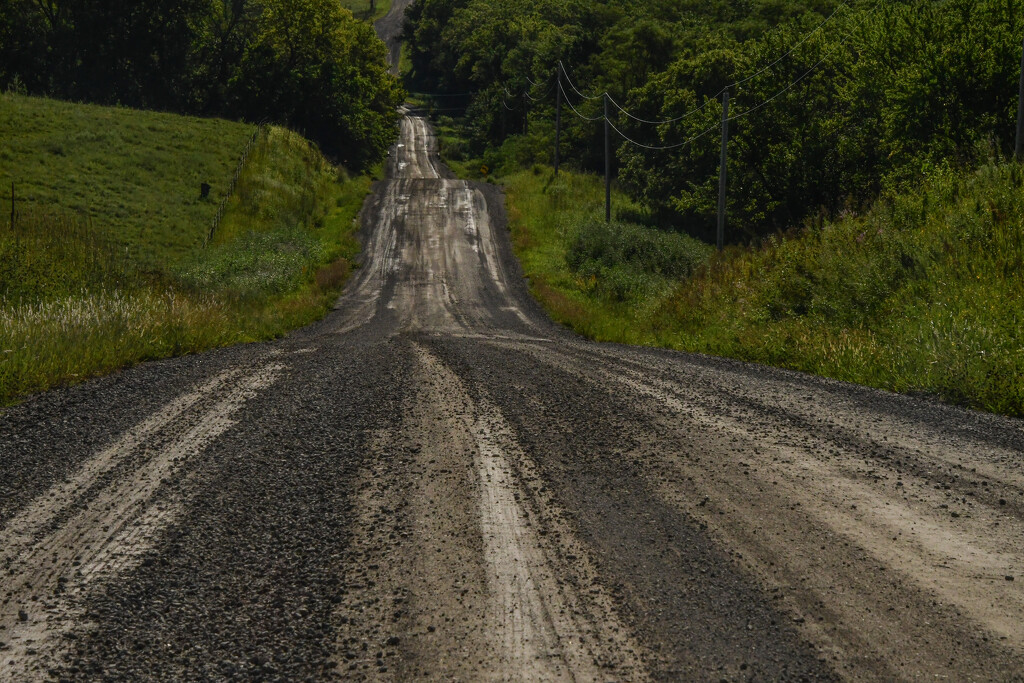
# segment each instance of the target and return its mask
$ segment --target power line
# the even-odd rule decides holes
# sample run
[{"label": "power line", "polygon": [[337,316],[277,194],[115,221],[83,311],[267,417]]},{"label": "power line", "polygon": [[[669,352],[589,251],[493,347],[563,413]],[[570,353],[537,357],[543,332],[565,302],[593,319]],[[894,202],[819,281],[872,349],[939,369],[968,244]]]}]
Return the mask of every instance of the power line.
[{"label": "power line", "polygon": [[[524,89],[523,94],[533,102],[539,102],[545,100],[554,90],[557,84],[552,84],[545,93],[545,94],[538,98],[533,97],[528,90]],[[536,87],[540,87],[538,85],[533,83],[529,78],[526,79]]]},{"label": "power line", "polygon": [[591,118],[584,115],[579,112],[572,104],[568,97],[561,85],[560,85],[558,86],[562,93],[565,97],[564,101],[575,114],[580,118],[586,121],[591,122],[597,121],[601,120],[605,118],[603,115],[596,117]]},{"label": "power line", "polygon": [[649,150],[656,151],[662,151],[676,149],[689,144],[705,136],[711,132],[718,129],[718,125],[712,126],[692,137],[681,142],[663,146],[654,146],[641,143],[630,138],[617,127],[610,121],[608,125],[626,141],[638,147]]},{"label": "power line", "polygon": [[704,109],[715,97],[707,99],[705,103],[691,110],[680,116],[674,118],[658,121],[647,120],[636,116],[632,114],[615,101],[609,93],[608,95],[609,99],[614,106],[622,113],[632,119],[642,123],[654,125],[663,125],[681,121]]},{"label": "power line", "polygon": [[562,61],[558,59],[558,64],[561,68],[566,80],[572,89],[581,97],[588,100],[597,100],[602,98],[605,93],[593,97],[583,94],[573,83]]},{"label": "power line", "polygon": [[[853,36],[852,32],[845,38],[835,45],[814,65],[795,80],[760,103],[745,110],[729,118],[729,121],[739,119],[764,107],[782,95],[787,92],[814,72],[834,54],[837,50],[846,45]],[[875,13],[882,4],[882,0],[879,0],[865,15],[856,28],[861,28]]]},{"label": "power line", "polygon": [[841,9],[849,7],[845,2],[841,2],[833,12],[813,30],[792,46],[789,50],[774,61],[753,74],[724,87],[716,96],[721,95],[725,89],[732,89],[755,78],[765,72],[771,69],[793,53],[799,47],[809,40],[811,37],[817,33],[836,16]]},{"label": "power line", "polygon": [[[676,117],[663,120],[650,120],[639,117],[628,111],[606,92],[594,97],[585,96],[574,84],[568,74],[567,70],[560,59],[559,63],[571,88],[583,98],[592,100],[599,99],[607,94],[612,103],[619,111],[635,121],[650,125],[664,125],[679,122],[706,108],[712,100],[716,100],[727,90],[736,88],[741,85],[750,81],[776,66],[792,54],[802,45],[834,19],[842,9],[850,9],[846,2],[841,2],[831,14],[827,17],[814,29],[806,34],[783,54],[769,64],[748,76],[725,86],[716,93],[705,100],[704,104],[694,108]],[[868,14],[872,14],[881,4],[880,0]],[[793,87],[794,83],[786,89]]]}]

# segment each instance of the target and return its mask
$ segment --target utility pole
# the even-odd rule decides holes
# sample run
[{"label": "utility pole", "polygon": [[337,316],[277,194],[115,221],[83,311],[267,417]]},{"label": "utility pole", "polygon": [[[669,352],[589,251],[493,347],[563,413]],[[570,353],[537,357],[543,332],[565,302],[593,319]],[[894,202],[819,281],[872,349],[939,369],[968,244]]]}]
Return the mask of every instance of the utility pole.
[{"label": "utility pole", "polygon": [[726,216],[727,159],[729,93],[727,88],[723,93],[721,160],[718,211],[717,236],[717,250],[721,252],[724,248],[725,222]]},{"label": "utility pole", "polygon": [[523,132],[524,136],[528,134],[528,119],[529,107],[528,94],[524,89],[523,96],[523,107],[524,111],[523,128]]},{"label": "utility pole", "polygon": [[610,130],[609,107],[609,101],[607,91],[604,95],[604,122],[605,144],[605,176],[606,222],[610,222],[611,216],[611,199],[610,194],[611,164]]},{"label": "utility pole", "polygon": [[554,162],[554,176],[558,177],[560,158],[560,134],[561,112],[561,97],[562,93],[561,78],[561,64],[559,63],[556,68],[557,72],[556,101],[556,124],[555,139]]},{"label": "utility pole", "polygon": [[1024,160],[1024,50],[1022,50],[1021,73],[1019,84],[1018,117],[1015,152],[1015,156],[1018,161]]}]

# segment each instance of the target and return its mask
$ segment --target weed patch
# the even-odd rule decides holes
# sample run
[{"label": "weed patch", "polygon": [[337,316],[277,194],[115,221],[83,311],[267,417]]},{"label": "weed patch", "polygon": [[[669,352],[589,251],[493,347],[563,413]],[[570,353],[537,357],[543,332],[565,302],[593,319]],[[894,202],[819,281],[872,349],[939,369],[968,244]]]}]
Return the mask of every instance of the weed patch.
[{"label": "weed patch", "polygon": [[[609,225],[583,207],[600,207],[602,182],[598,177],[563,173],[559,181],[543,181],[528,170],[505,177],[515,250],[536,295],[555,319],[594,339],[656,345],[785,367],[893,391],[934,396],[950,402],[1009,415],[1024,416],[1024,197],[1020,165],[992,163],[968,174],[948,168],[937,169],[916,189],[882,199],[863,215],[847,215],[833,221],[810,221],[801,229],[771,237],[757,247],[733,247],[720,254],[678,235],[618,219]],[[623,196],[614,198],[621,219],[632,209]]]}]

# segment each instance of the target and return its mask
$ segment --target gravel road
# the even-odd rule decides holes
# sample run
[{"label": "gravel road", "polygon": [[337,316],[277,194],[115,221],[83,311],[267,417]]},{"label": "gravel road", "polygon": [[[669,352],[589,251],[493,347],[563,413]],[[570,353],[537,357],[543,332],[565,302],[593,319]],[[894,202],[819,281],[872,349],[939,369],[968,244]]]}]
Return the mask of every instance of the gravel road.
[{"label": "gravel road", "polygon": [[143,365],[106,378],[33,398],[0,416],[0,680],[409,680],[657,680],[874,679],[1020,680],[1024,671],[1024,431],[1022,423],[793,373],[699,356],[586,342],[551,324],[531,300],[511,252],[500,189],[451,178],[438,158],[428,122],[406,114],[388,173],[363,211],[364,262],[329,317],[282,340]]}]

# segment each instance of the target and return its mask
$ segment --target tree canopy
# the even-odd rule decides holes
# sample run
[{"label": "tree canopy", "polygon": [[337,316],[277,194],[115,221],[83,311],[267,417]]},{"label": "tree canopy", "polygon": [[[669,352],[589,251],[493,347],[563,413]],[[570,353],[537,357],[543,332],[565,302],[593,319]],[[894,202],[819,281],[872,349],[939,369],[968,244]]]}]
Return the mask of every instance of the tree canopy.
[{"label": "tree canopy", "polygon": [[328,153],[357,169],[382,158],[395,135],[396,109],[405,96],[400,84],[386,69],[386,50],[369,25],[356,19],[335,0],[142,0],[117,4],[101,0],[0,0],[0,86],[59,98],[282,123],[307,133]]},{"label": "tree canopy", "polygon": [[[601,118],[603,102],[584,98],[607,92],[633,115],[652,122],[687,117],[661,126],[640,122],[612,109],[612,123],[635,141],[651,147],[673,146],[702,134],[690,144],[660,151],[640,148],[615,135],[616,169],[627,190],[644,201],[663,223],[707,237],[714,228],[717,199],[721,90],[732,83],[731,96],[729,213],[750,238],[790,226],[822,211],[835,212],[863,205],[890,188],[897,188],[935,165],[973,163],[988,156],[1008,153],[1012,146],[1024,18],[1023,0],[594,0],[419,0],[410,14],[407,30],[417,86],[430,91],[475,93],[465,118],[477,153],[496,146],[520,129],[524,106],[530,107],[530,134],[517,140],[520,161],[549,160],[553,143],[553,81],[558,60],[564,61],[581,94],[566,85],[568,100],[584,117]],[[565,109],[562,158],[587,169],[603,169],[603,125],[580,119]]]}]

